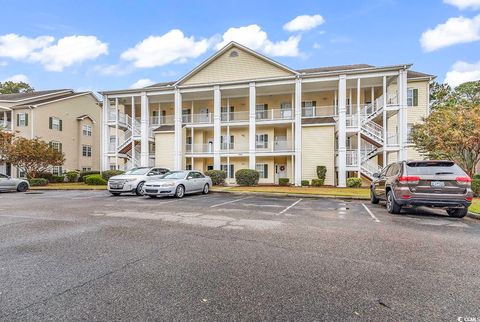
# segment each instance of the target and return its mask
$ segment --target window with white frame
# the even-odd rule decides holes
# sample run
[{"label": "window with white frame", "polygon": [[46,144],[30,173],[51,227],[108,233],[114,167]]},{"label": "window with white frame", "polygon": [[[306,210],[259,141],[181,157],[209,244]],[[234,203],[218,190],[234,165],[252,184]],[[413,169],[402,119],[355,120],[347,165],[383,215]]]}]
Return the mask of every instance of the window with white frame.
[{"label": "window with white frame", "polygon": [[91,157],[92,155],[92,147],[88,145],[82,145],[82,156],[85,157]]},{"label": "window with white frame", "polygon": [[26,172],[24,170],[17,168],[17,177],[20,178],[25,178],[26,176]]},{"label": "window with white frame", "polygon": [[51,141],[50,144],[50,146],[54,149],[59,152],[62,152],[62,143],[57,141]]},{"label": "window with white frame", "polygon": [[191,164],[187,164],[186,166],[186,170],[192,170],[192,165]]},{"label": "window with white frame", "polygon": [[257,134],[256,137],[256,148],[264,149],[268,148],[268,134]]},{"label": "window with white frame", "polygon": [[227,178],[234,178],[234,166],[233,164],[227,165],[228,164],[223,164],[220,166],[220,170],[226,172],[227,176]]},{"label": "window with white frame", "polygon": [[82,172],[87,172],[92,171],[92,168],[90,167],[82,167]]},{"label": "window with white frame", "polygon": [[227,135],[221,135],[220,139],[221,147],[222,150],[233,149],[234,149],[234,137],[232,134],[229,139]]},{"label": "window with white frame", "polygon": [[268,104],[256,104],[256,119],[267,119],[268,117]]},{"label": "window with white frame", "polygon": [[259,178],[268,178],[268,164],[256,164],[256,171],[260,172],[259,173]]},{"label": "window with white frame", "polygon": [[418,89],[412,88],[408,88],[407,91],[407,106],[418,106]]},{"label": "window with white frame", "polygon": [[58,176],[63,174],[63,170],[61,166],[55,166],[53,167],[52,168],[52,174]]},{"label": "window with white frame", "polygon": [[62,120],[56,117],[50,117],[49,120],[49,129],[50,129],[58,131],[62,131]]},{"label": "window with white frame", "polygon": [[92,126],[88,124],[84,124],[82,127],[82,131],[84,136],[92,136]]},{"label": "window with white frame", "polygon": [[28,114],[26,113],[18,113],[17,116],[17,126],[19,127],[23,127],[28,126]]}]

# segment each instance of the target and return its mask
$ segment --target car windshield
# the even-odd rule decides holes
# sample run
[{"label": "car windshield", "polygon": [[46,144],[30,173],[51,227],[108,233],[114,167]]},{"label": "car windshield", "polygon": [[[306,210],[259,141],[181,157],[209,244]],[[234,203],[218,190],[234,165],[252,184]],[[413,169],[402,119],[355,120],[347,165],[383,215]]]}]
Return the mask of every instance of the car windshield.
[{"label": "car windshield", "polygon": [[147,174],[147,172],[151,169],[149,168],[134,168],[124,173],[127,175],[143,175]]},{"label": "car windshield", "polygon": [[164,175],[163,179],[184,179],[186,175],[186,172],[182,171],[174,171],[172,172],[168,172],[168,173]]},{"label": "car windshield", "polygon": [[448,174],[461,175],[465,175],[465,172],[457,165],[453,162],[449,161],[434,161],[430,162],[411,162],[407,163],[407,175],[437,175]]}]

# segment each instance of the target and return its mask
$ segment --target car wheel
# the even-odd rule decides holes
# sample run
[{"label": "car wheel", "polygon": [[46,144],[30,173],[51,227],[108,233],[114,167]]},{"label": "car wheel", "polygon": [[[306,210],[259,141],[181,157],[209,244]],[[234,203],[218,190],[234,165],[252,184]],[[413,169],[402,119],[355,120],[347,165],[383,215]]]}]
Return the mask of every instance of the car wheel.
[{"label": "car wheel", "polygon": [[209,192],[209,184],[205,184],[205,185],[202,192],[204,194],[208,194]]},{"label": "car wheel", "polygon": [[28,190],[28,184],[24,182],[21,182],[17,187],[17,191],[20,192],[24,192]]},{"label": "car wheel", "polygon": [[175,197],[180,198],[182,198],[185,194],[185,189],[183,185],[178,185],[180,186],[177,186],[175,193]]},{"label": "car wheel", "polygon": [[119,193],[110,193],[114,196],[118,196],[121,194]]},{"label": "car wheel", "polygon": [[144,184],[144,182],[140,182],[137,187],[135,191],[135,194],[138,196],[143,196],[144,194],[143,188]]},{"label": "car wheel", "polygon": [[387,211],[392,214],[399,214],[401,211],[401,206],[395,201],[392,190],[391,192],[390,190],[387,195],[387,199],[386,203]]},{"label": "car wheel", "polygon": [[370,189],[370,195],[371,203],[374,204],[378,204],[380,200],[379,200],[375,194],[374,190],[372,189]]},{"label": "car wheel", "polygon": [[450,217],[458,218],[462,218],[466,216],[468,212],[468,209],[466,208],[456,208],[452,209],[447,209],[447,212]]}]

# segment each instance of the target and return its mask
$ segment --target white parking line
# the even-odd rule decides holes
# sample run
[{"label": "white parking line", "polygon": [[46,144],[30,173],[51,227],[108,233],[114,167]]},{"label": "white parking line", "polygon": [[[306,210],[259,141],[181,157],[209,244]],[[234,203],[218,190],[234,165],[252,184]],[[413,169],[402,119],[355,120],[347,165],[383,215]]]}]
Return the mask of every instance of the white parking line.
[{"label": "white parking line", "polygon": [[372,218],[375,222],[380,222],[379,220],[366,205],[362,203],[363,207],[365,208],[368,213]]},{"label": "white parking line", "polygon": [[284,209],[280,212],[277,214],[280,215],[284,213],[296,205],[303,200],[301,199],[298,200],[289,206]]},{"label": "white parking line", "polygon": [[239,201],[251,198],[253,197],[243,197],[245,198],[241,198],[225,202],[218,204],[216,204],[209,207],[212,208],[213,208],[228,204],[234,203]]}]

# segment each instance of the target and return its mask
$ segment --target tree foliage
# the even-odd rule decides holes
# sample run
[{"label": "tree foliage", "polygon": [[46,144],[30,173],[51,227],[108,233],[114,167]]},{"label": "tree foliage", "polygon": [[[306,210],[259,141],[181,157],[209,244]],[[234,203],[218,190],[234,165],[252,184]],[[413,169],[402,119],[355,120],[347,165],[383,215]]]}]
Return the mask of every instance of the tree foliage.
[{"label": "tree foliage", "polygon": [[35,90],[29,84],[24,82],[20,82],[6,81],[7,82],[0,83],[0,94],[4,94],[23,93],[32,92]]},{"label": "tree foliage", "polygon": [[472,177],[475,172],[475,168],[480,160],[480,105],[476,105],[468,104],[468,107],[461,105],[449,105],[433,111],[423,124],[418,124],[413,127],[411,135],[413,141],[419,150],[433,159],[446,159],[454,161],[468,174]]},{"label": "tree foliage", "polygon": [[480,105],[480,81],[470,81],[462,84],[452,89],[448,84],[441,84],[433,81],[430,85],[430,106],[432,110],[436,110],[453,106],[460,105],[466,108],[474,106]]}]

